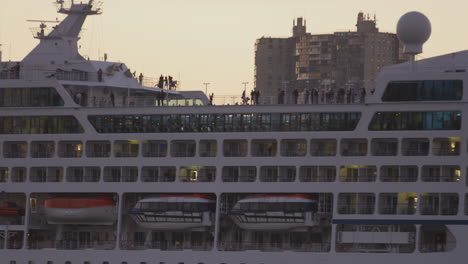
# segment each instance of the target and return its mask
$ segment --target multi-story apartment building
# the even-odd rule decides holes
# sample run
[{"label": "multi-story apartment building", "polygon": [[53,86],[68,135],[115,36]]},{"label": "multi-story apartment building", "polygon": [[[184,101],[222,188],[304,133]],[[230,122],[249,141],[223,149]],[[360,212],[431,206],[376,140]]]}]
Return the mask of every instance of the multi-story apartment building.
[{"label": "multi-story apartment building", "polygon": [[341,88],[358,90],[364,88],[369,92],[373,91],[375,84],[375,78],[383,66],[399,63],[407,59],[402,53],[402,46],[397,38],[396,34],[379,32],[375,17],[372,19],[361,12],[358,16],[356,26],[358,31],[336,32],[329,34],[311,34],[306,32],[305,20],[299,17],[293,26],[293,35],[288,38],[275,38],[263,37],[257,40],[256,44],[255,65],[255,88],[259,90],[262,96],[262,103],[268,103],[273,102],[281,90],[285,91],[286,95],[291,95],[296,88],[300,93],[303,89],[336,90]]}]

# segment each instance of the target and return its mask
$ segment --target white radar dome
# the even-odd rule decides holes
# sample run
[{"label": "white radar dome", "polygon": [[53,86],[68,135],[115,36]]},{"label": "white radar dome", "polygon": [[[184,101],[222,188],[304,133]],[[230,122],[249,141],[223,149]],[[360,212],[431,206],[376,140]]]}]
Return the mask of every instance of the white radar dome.
[{"label": "white radar dome", "polygon": [[431,34],[431,24],[428,18],[424,14],[417,12],[413,11],[405,14],[399,19],[397,26],[397,35],[400,40],[405,46],[405,53],[413,55],[417,54],[422,53],[422,47],[424,43],[428,40]]}]

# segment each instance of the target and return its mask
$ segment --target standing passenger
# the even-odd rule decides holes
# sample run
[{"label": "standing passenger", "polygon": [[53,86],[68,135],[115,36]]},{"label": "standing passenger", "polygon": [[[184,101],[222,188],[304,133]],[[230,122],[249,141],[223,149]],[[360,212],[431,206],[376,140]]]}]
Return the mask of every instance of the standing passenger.
[{"label": "standing passenger", "polygon": [[144,77],[142,73],[140,73],[139,77],[139,81],[140,85],[142,85],[143,79]]},{"label": "standing passenger", "polygon": [[97,73],[98,75],[98,82],[102,82],[103,73],[102,69],[99,69]]}]

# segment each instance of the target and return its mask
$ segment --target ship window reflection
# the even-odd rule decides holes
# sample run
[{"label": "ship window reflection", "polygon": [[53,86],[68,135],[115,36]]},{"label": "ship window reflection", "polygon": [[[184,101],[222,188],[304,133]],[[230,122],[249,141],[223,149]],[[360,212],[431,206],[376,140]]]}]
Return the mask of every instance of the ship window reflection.
[{"label": "ship window reflection", "polygon": [[463,80],[426,80],[424,81],[394,81],[389,83],[382,98],[382,101],[392,102],[401,101],[452,101],[461,100],[463,95]]},{"label": "ship window reflection", "polygon": [[448,111],[446,112],[377,112],[374,116],[369,126],[369,130],[373,131],[418,130],[460,130],[461,126],[461,111]]},{"label": "ship window reflection", "polygon": [[243,114],[193,114],[189,115],[185,114],[165,115],[119,115],[97,116],[89,116],[88,118],[98,133],[168,133],[175,132],[180,133],[203,132],[253,132],[284,131],[353,131],[356,127],[362,114],[357,112],[343,113],[338,112],[336,113],[277,113],[267,114],[263,113]]}]

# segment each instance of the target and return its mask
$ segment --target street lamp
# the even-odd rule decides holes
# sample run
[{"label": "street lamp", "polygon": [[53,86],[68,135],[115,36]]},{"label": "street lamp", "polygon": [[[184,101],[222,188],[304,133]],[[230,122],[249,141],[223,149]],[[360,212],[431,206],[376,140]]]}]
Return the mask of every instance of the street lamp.
[{"label": "street lamp", "polygon": [[242,82],[242,83],[244,86],[244,92],[246,92],[246,87],[249,82]]},{"label": "street lamp", "polygon": [[203,85],[205,85],[205,95],[208,96],[207,92],[208,86],[209,85],[211,84],[208,82],[204,82]]}]

